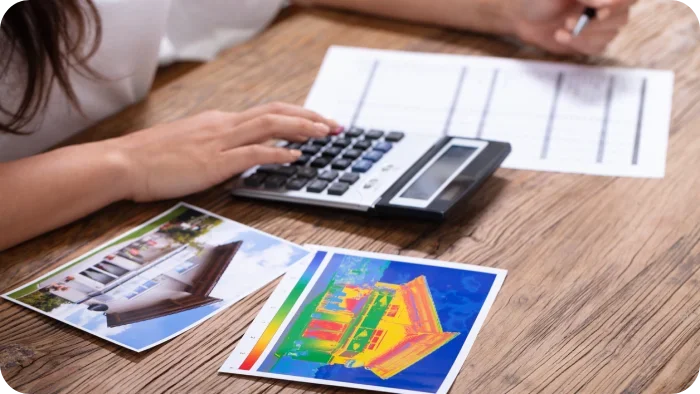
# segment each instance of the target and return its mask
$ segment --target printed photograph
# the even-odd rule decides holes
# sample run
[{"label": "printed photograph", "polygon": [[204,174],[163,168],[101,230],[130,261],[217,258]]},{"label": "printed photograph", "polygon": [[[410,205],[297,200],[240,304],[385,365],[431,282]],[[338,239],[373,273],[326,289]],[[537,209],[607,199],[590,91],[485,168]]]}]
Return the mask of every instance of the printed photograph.
[{"label": "printed photograph", "polygon": [[273,280],[309,253],[305,249],[235,222],[217,217],[188,206],[178,206],[161,217],[100,249],[62,267],[56,272],[5,296],[5,298],[33,308],[47,315],[134,350],[141,351],[153,346],[183,331]]},{"label": "printed photograph", "polygon": [[354,256],[335,254],[267,357],[257,371],[261,372],[395,389],[434,393],[438,391],[458,357],[496,279],[496,274]]}]

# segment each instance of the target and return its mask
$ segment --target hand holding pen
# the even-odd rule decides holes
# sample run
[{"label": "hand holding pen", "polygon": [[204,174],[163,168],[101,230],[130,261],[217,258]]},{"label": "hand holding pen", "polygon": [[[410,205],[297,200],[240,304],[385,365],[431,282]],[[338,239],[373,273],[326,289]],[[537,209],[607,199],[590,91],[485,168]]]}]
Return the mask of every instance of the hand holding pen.
[{"label": "hand holding pen", "polygon": [[583,10],[579,9],[576,15],[569,15],[565,20],[564,26],[555,32],[555,39],[558,44],[570,47],[580,53],[592,55],[602,53],[610,42],[618,35],[621,28],[628,23],[630,6],[634,4],[635,0],[578,0],[579,4],[584,6]]}]

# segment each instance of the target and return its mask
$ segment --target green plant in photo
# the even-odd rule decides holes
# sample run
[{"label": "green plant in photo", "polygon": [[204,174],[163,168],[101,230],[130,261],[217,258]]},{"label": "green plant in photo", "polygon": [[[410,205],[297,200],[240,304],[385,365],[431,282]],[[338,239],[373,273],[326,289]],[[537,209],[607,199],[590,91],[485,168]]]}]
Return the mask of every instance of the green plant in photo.
[{"label": "green plant in photo", "polygon": [[20,301],[44,312],[48,313],[59,307],[60,305],[71,304],[71,302],[60,297],[54,295],[47,291],[39,290],[26,295],[18,299]]}]

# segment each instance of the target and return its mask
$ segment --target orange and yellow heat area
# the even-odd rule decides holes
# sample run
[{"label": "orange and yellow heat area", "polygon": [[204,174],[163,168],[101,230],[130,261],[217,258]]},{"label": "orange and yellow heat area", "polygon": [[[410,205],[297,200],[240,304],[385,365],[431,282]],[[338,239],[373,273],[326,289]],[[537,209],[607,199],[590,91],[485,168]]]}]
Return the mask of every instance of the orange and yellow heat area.
[{"label": "orange and yellow heat area", "polygon": [[[345,296],[341,303],[345,310],[352,310],[358,301],[364,299],[371,304],[363,309],[363,314],[353,318],[359,323],[345,336],[348,340],[334,351],[329,364],[341,364],[351,368],[367,368],[383,379],[388,379],[424,358],[457,336],[458,333],[443,332],[426,279],[422,276],[408,283],[401,285],[378,282],[370,289],[347,286],[343,291]],[[382,313],[376,316],[379,309]]]}]

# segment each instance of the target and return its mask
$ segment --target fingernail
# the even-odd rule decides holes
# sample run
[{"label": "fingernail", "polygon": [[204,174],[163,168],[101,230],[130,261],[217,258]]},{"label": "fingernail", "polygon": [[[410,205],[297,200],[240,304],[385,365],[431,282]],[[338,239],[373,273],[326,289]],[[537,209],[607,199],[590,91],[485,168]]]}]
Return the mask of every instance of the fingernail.
[{"label": "fingernail", "polygon": [[318,122],[314,124],[314,125],[318,131],[323,133],[326,134],[330,133],[331,132],[331,128],[328,125]]},{"label": "fingernail", "polygon": [[569,31],[573,31],[575,29],[577,22],[577,18],[573,17],[570,17],[566,19],[565,26]]},{"label": "fingernail", "polygon": [[296,158],[300,157],[302,154],[303,153],[299,150],[290,150],[290,153]]},{"label": "fingernail", "polygon": [[564,30],[557,30],[554,37],[557,42],[561,44],[566,44],[570,43],[572,39],[572,35],[568,32]]},{"label": "fingernail", "polygon": [[601,21],[605,20],[610,17],[611,13],[612,12],[610,8],[602,8],[604,9],[600,9],[597,13],[597,19]]},{"label": "fingernail", "polygon": [[339,126],[333,130],[332,133],[333,135],[337,135],[345,131],[345,127],[343,126]]}]

